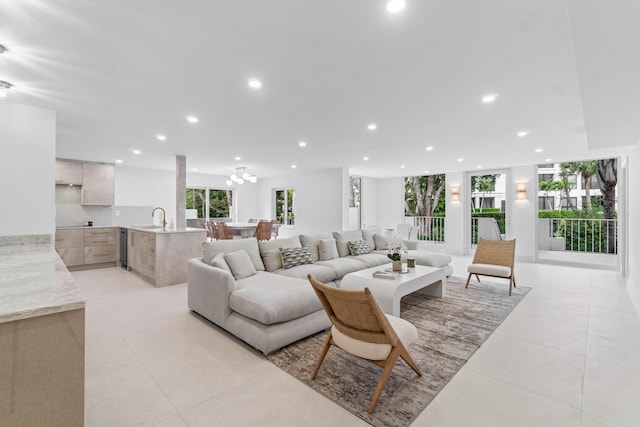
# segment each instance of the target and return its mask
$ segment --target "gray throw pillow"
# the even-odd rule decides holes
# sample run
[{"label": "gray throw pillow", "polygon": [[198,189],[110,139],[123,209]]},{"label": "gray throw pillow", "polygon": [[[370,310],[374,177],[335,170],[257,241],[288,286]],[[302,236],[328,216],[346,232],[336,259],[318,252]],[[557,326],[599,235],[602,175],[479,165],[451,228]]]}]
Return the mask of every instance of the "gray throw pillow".
[{"label": "gray throw pillow", "polygon": [[362,255],[370,253],[370,248],[368,242],[365,240],[360,240],[356,241],[350,241],[349,244],[350,251],[352,256]]},{"label": "gray throw pillow", "polygon": [[240,250],[236,251],[230,252],[224,255],[225,260],[230,268],[232,274],[236,280],[239,280],[253,275],[257,272],[248,254],[245,250]]},{"label": "gray throw pillow", "polygon": [[319,252],[319,261],[325,261],[335,259],[339,257],[339,256],[336,244],[336,241],[333,237],[328,239],[321,239],[318,246]]},{"label": "gray throw pillow", "polygon": [[305,246],[297,248],[280,248],[280,251],[282,259],[283,268],[286,269],[294,267],[300,265],[309,264],[313,263],[311,252],[309,246]]},{"label": "gray throw pillow", "polygon": [[225,254],[223,253],[219,253],[211,260],[210,264],[211,266],[219,268],[228,272],[232,272],[231,271],[225,259]]},{"label": "gray throw pillow", "polygon": [[388,242],[388,238],[383,235],[379,234],[375,234],[374,237],[376,250],[387,250],[388,248],[387,244]]}]

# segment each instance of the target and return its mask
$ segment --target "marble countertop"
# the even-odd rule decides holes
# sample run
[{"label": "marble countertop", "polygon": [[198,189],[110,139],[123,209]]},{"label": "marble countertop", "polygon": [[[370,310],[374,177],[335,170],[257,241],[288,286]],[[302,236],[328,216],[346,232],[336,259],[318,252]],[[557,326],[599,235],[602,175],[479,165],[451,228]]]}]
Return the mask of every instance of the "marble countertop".
[{"label": "marble countertop", "polygon": [[44,244],[34,245],[4,246],[0,248],[0,324],[13,321],[72,310],[85,307],[85,302],[77,286],[52,245]]},{"label": "marble countertop", "polygon": [[57,230],[68,229],[95,229],[114,228],[121,228],[121,226],[111,225],[101,225],[97,226],[93,225],[95,226],[57,226],[56,228]]},{"label": "marble countertop", "polygon": [[137,226],[133,225],[124,227],[123,228],[152,233],[163,234],[190,233],[197,233],[197,232],[206,234],[206,230],[202,228],[185,228],[171,229],[167,226],[167,230],[163,230],[161,226]]}]

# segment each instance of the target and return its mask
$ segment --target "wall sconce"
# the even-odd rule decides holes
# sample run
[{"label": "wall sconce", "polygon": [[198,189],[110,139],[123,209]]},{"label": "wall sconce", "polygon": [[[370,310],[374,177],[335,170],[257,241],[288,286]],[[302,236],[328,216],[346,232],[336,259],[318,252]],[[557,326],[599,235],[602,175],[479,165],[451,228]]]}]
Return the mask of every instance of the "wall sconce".
[{"label": "wall sconce", "polygon": [[516,200],[520,201],[525,200],[527,200],[527,196],[526,191],[527,183],[525,182],[519,182],[521,183],[516,183],[516,189],[517,193],[516,194]]},{"label": "wall sconce", "polygon": [[458,186],[452,186],[451,189],[451,201],[454,202],[459,202],[459,193],[460,187]]}]

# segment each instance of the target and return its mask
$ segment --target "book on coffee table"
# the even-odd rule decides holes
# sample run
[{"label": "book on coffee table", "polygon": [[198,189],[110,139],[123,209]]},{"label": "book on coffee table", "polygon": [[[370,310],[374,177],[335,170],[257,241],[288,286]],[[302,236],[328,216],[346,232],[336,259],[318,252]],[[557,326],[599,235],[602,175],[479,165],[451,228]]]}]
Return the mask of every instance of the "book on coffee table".
[{"label": "book on coffee table", "polygon": [[394,272],[380,271],[376,271],[371,275],[375,278],[379,278],[393,280],[398,278],[398,273]]}]

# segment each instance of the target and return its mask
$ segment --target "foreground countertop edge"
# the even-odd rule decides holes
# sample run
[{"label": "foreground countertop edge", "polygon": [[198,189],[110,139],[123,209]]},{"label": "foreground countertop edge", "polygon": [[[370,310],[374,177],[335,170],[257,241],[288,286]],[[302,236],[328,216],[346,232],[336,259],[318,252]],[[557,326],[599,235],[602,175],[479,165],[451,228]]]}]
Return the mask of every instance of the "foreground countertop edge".
[{"label": "foreground countertop edge", "polygon": [[0,248],[0,323],[4,323],[85,308],[86,304],[76,284],[52,245],[46,244],[32,244],[34,245],[7,246]]},{"label": "foreground countertop edge", "polygon": [[148,228],[131,226],[121,227],[121,228],[125,228],[141,232],[145,232],[159,234],[169,234],[192,233],[205,233],[206,235],[207,230],[202,228],[193,228],[171,229],[163,230],[160,228]]}]

